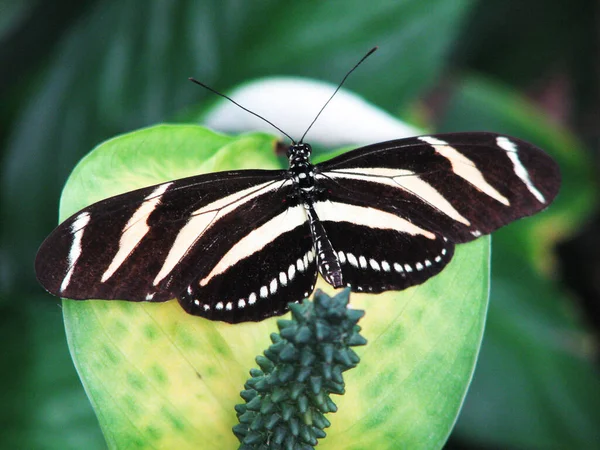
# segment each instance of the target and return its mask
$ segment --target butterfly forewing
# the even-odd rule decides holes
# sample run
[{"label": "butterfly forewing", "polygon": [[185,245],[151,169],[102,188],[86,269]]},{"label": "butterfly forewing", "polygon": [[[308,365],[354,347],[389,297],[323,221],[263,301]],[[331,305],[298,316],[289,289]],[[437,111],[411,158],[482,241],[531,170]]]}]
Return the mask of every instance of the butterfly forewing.
[{"label": "butterfly forewing", "polygon": [[318,180],[332,198],[353,204],[370,205],[403,217],[456,243],[467,242],[492,231],[516,219],[533,214],[547,207],[557,194],[560,183],[559,167],[543,151],[524,141],[491,133],[456,133],[442,135],[418,137],[381,143],[354,150],[318,165]]},{"label": "butterfly forewing", "polygon": [[[267,220],[274,209],[286,210],[282,200],[290,190],[290,182],[286,184],[284,171],[260,171],[225,172],[193,177],[133,191],[98,202],[72,216],[60,225],[43,243],[36,258],[36,273],[41,284],[53,294],[72,299],[124,299],[132,301],[163,301],[177,297],[193,278],[211,269],[207,266],[237,240],[248,233],[256,223]],[[245,217],[244,211],[253,213]]]}]

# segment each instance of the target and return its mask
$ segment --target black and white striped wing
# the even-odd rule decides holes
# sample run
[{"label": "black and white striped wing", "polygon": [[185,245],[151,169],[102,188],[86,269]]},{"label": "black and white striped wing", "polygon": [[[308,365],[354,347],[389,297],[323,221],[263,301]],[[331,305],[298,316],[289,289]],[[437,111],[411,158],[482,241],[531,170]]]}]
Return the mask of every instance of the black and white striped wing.
[{"label": "black and white striped wing", "polygon": [[[216,268],[230,280],[248,277],[241,269],[246,263],[231,259],[233,245],[243,241],[257,228],[266,231],[260,242],[266,246],[280,234],[274,227],[267,229],[266,225],[285,214],[289,206],[288,197],[293,187],[285,171],[253,170],[202,175],[145,188],[101,201],[82,210],[65,221],[44,241],[36,258],[36,273],[41,284],[52,294],[73,299],[116,299],[134,301],[163,301],[175,298],[187,299],[189,292],[196,292],[198,280],[205,280]],[[210,284],[203,291],[202,304],[211,306],[210,315],[220,303],[231,298],[225,293],[232,287],[222,290]],[[314,277],[298,276],[288,283],[288,290],[306,292],[314,283]],[[289,267],[292,261],[284,251],[272,255],[271,266]],[[258,271],[256,281],[260,287],[271,282],[272,274]],[[264,309],[265,297],[259,295],[257,304],[247,301],[247,311],[259,307]],[[238,256],[244,254],[250,259],[254,258],[252,251],[260,250],[253,241],[254,247],[238,250]],[[187,305],[186,309],[194,314],[205,315],[205,309]],[[302,238],[297,229],[281,239]],[[269,308],[280,311],[290,298],[286,298],[280,306],[271,304]],[[299,240],[305,244],[296,244],[305,254],[308,250],[305,239]],[[303,225],[297,221],[295,229]]]},{"label": "black and white striped wing", "polygon": [[232,323],[244,321],[259,321],[270,316],[283,314],[287,309],[287,303],[308,297],[313,291],[317,276],[317,265],[314,246],[306,214],[302,205],[296,205],[262,223],[234,244],[219,260],[212,268],[209,273],[194,280],[179,298],[180,304],[189,313]]},{"label": "black and white striped wing", "polygon": [[332,201],[322,201],[315,204],[315,209],[325,229],[341,267],[343,282],[355,292],[377,293],[389,290],[402,290],[414,285],[422,283],[442,270],[452,258],[454,251],[454,244],[442,236],[412,223],[409,219],[369,206],[362,206]]},{"label": "black and white striped wing", "polygon": [[[317,165],[317,181],[325,191],[325,201],[315,208],[322,219],[342,267],[344,280],[356,290],[377,292],[388,289],[399,289],[421,283],[441,270],[452,256],[453,244],[467,242],[520,218],[536,213],[549,205],[557,194],[560,183],[559,169],[555,162],[541,150],[521,140],[491,133],[457,133],[442,135],[417,137],[381,143],[357,149]],[[404,221],[407,230],[402,230],[402,223],[392,226],[396,219]],[[367,215],[365,208],[370,210],[370,223],[362,223]],[[340,204],[346,210],[342,215]]]}]

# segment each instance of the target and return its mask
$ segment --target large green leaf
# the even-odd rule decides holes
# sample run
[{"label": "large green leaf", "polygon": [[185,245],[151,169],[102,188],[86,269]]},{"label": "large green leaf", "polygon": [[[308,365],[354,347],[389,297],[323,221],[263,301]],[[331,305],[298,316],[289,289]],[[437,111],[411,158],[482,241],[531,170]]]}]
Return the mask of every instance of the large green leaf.
[{"label": "large green leaf", "polygon": [[[160,304],[101,301],[79,302],[64,300],[64,314],[70,348],[82,381],[92,402],[110,448],[235,448],[236,440],[230,430],[236,422],[234,405],[240,402],[239,393],[256,356],[269,345],[269,333],[275,330],[275,319],[237,325],[215,322],[185,314],[176,301]],[[453,426],[472,375],[483,331],[487,306],[489,259],[489,240],[485,238],[459,249],[454,260],[443,273],[424,285],[401,293],[393,292],[375,296],[351,295],[352,305],[368,312],[360,324],[369,344],[359,351],[362,363],[347,375],[347,394],[336,399],[340,411],[330,416],[332,425],[320,448],[368,449],[440,449]],[[63,194],[60,217],[65,218],[85,204],[122,191],[194,173],[251,166],[278,167],[273,138],[255,133],[234,139],[216,135],[198,126],[154,126],[107,141],[84,159],[71,176]]]},{"label": "large green leaf", "polygon": [[585,158],[580,144],[568,133],[555,125],[518,95],[488,80],[472,77],[461,83],[449,104],[442,130],[491,130],[516,136],[532,142],[551,153],[561,167],[563,182],[560,194],[552,206],[534,219],[521,221],[496,233],[493,260],[491,303],[486,336],[479,365],[456,430],[458,437],[503,448],[590,448],[600,442],[600,384],[592,355],[589,351],[589,337],[574,306],[564,292],[551,278],[555,262],[552,250],[557,241],[570,235],[589,213],[594,194],[591,181],[591,164]]}]

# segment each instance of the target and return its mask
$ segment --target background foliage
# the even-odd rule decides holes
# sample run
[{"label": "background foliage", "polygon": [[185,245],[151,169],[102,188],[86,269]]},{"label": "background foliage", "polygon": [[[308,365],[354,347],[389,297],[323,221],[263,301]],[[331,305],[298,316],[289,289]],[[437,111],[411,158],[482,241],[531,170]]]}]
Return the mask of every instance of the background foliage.
[{"label": "background foliage", "polygon": [[[348,87],[387,110],[438,131],[485,129],[516,135],[551,151],[562,166],[566,185],[556,205],[539,221],[529,221],[498,233],[494,239],[494,280],[488,325],[478,369],[449,448],[593,448],[599,446],[600,386],[597,374],[597,303],[592,276],[600,252],[588,250],[595,242],[584,238],[597,232],[593,225],[578,239],[562,246],[562,260],[552,250],[556,243],[572,239],[595,204],[593,180],[599,113],[596,2],[587,0],[546,2],[541,0],[439,0],[298,2],[291,4],[273,1],[250,2],[236,1],[122,2],[102,0],[46,2],[1,0],[0,5],[0,158],[0,265],[1,351],[0,446],[4,448],[86,449],[106,448],[100,430],[70,361],[62,329],[62,315],[56,301],[41,291],[33,276],[32,263],[37,246],[56,223],[59,192],[76,161],[103,139],[146,125],[171,120],[211,97],[185,80],[192,75],[223,91],[259,75],[300,75],[335,81],[371,46],[380,45],[380,51],[350,79]],[[560,274],[573,274],[567,286]]]}]

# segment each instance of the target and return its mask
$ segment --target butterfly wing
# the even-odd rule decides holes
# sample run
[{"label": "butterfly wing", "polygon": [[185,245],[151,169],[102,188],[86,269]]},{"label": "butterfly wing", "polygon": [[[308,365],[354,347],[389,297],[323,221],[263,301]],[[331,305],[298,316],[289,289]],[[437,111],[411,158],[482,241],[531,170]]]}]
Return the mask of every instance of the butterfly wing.
[{"label": "butterfly wing", "polygon": [[195,279],[179,298],[180,304],[188,313],[209,318],[233,323],[250,320],[259,321],[270,316],[284,314],[289,302],[298,301],[309,296],[315,285],[317,274],[315,251],[305,211],[302,205],[296,205],[258,225],[223,254],[208,274]]},{"label": "butterfly wing", "polygon": [[36,257],[35,269],[39,282],[52,294],[74,299],[117,299],[135,301],[163,301],[180,296],[195,278],[204,278],[236,242],[287,209],[286,201],[291,189],[291,182],[286,179],[286,171],[270,171],[257,170],[224,172],[197,176],[144,188],[100,201],[78,212],[58,226],[43,243]]},{"label": "butterfly wing", "polygon": [[561,182],[558,167],[550,157],[532,145],[517,139],[490,133],[459,133],[404,139],[364,147],[317,165],[317,180],[323,191],[323,198],[315,207],[341,264],[343,279],[355,291],[379,292],[392,289],[399,290],[422,282],[441,271],[453,255],[454,244],[471,241],[519,218],[533,214],[547,207],[557,194]]},{"label": "butterfly wing", "polygon": [[415,225],[406,219],[372,207],[357,206],[331,201],[320,201],[315,204],[315,209],[324,227],[341,267],[343,283],[351,287],[353,291],[376,293],[389,290],[401,290],[423,282],[441,271],[453,257],[454,244],[440,235]]},{"label": "butterfly wing", "polygon": [[409,138],[372,145],[349,152],[318,165],[318,182],[327,191],[329,199],[356,205],[368,205],[400,216],[455,243],[467,242],[520,218],[533,214],[547,207],[558,193],[560,182],[559,167],[546,153],[534,146],[521,140],[492,133],[474,132]]}]

